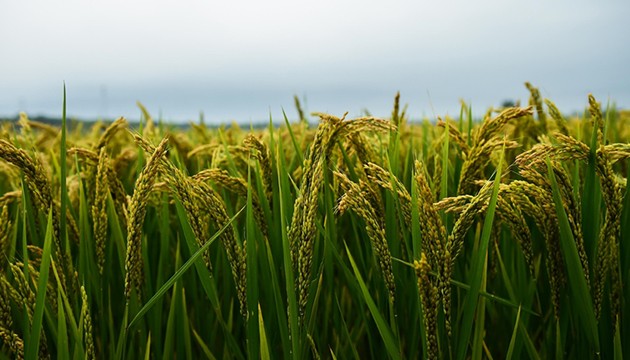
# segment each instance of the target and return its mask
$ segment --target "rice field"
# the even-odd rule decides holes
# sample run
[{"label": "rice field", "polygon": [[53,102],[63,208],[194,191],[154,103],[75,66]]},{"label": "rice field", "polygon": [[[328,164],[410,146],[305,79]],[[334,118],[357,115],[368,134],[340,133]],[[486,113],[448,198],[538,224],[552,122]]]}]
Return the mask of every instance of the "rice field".
[{"label": "rice field", "polygon": [[585,113],[566,117],[530,83],[529,104],[489,110],[482,119],[472,119],[470,105],[462,103],[460,117],[411,121],[397,94],[389,119],[314,114],[310,124],[297,101],[297,119],[272,119],[264,129],[241,128],[237,125],[213,128],[194,122],[185,130],[154,121],[145,107],[139,128],[122,118],[87,128],[79,123],[65,124],[60,128],[32,121],[23,113],[17,123],[2,123],[0,134],[0,359],[158,358],[197,359],[342,359],[621,358],[630,352],[630,315],[628,311],[630,266],[630,196],[627,185],[630,168],[630,114],[585,95]]}]

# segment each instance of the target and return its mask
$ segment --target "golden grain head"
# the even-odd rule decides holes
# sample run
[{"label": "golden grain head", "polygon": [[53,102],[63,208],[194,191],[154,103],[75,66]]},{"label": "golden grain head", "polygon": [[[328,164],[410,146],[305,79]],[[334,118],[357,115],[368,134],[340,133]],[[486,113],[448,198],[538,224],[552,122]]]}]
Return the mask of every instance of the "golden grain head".
[{"label": "golden grain head", "polygon": [[[168,138],[164,138],[156,148],[138,177],[136,181],[135,189],[129,205],[129,220],[127,228],[127,248],[125,264],[126,275],[125,276],[125,295],[128,300],[130,298],[133,286],[136,290],[139,297],[140,295],[140,290],[143,280],[142,251],[141,246],[142,226],[145,216],[148,197],[158,174],[160,160],[165,154],[167,150]],[[138,141],[145,145],[149,144],[145,140],[138,136]],[[147,148],[151,148],[150,143]]]}]

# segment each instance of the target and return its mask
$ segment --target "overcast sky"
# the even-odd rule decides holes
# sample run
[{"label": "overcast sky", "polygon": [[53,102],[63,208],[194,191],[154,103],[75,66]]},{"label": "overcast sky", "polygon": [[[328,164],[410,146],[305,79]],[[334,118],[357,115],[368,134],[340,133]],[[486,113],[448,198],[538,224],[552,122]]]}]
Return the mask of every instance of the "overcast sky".
[{"label": "overcast sky", "polygon": [[140,117],[135,101],[142,101],[153,115],[176,121],[194,120],[202,110],[208,122],[225,122],[233,119],[246,123],[281,116],[282,107],[294,118],[293,94],[306,99],[307,110],[358,115],[365,108],[382,117],[388,114],[398,89],[412,117],[458,114],[459,99],[465,99],[479,112],[506,99],[528,100],[524,82],[529,80],[565,112],[583,109],[590,91],[602,102],[610,100],[625,108],[630,107],[630,2],[626,1],[349,1],[345,0],[295,1],[160,1],[29,1],[3,0],[0,15],[0,115],[14,115],[19,111],[57,116],[61,113],[63,81],[68,89],[68,114],[85,118]]}]

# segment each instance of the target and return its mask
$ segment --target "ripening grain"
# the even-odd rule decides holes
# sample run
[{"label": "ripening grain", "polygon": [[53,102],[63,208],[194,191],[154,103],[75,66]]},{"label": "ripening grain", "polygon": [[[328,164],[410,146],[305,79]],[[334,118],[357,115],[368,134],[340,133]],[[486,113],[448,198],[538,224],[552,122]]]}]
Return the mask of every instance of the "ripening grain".
[{"label": "ripening grain", "polygon": [[[568,358],[621,358],[630,348],[622,339],[630,335],[630,318],[624,306],[629,299],[630,255],[630,195],[627,177],[630,172],[630,112],[602,107],[592,95],[585,97],[585,115],[564,114],[528,82],[529,106],[489,109],[482,119],[465,118],[470,107],[462,103],[463,119],[411,119],[397,94],[390,118],[336,116],[328,114],[305,115],[298,101],[295,121],[246,131],[237,126],[212,128],[199,122],[183,128],[157,123],[140,103],[143,125],[137,127],[122,117],[111,123],[68,127],[65,145],[59,127],[30,120],[26,114],[0,128],[0,350],[4,358],[22,358],[30,352],[42,358],[258,358],[258,354],[275,358],[423,358],[487,357],[550,358],[560,354]],[[36,353],[30,341],[38,300],[46,304]],[[48,283],[42,267],[47,233],[52,241]],[[62,198],[61,174],[66,174],[67,198]],[[61,161],[60,149],[68,149],[65,163]],[[52,213],[50,228],[45,220]]]}]

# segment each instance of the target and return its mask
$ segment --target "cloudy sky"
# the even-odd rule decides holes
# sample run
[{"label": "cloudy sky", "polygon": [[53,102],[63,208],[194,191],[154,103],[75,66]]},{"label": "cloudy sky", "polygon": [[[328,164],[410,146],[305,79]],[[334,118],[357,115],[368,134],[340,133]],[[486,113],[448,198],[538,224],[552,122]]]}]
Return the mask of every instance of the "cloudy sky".
[{"label": "cloudy sky", "polygon": [[117,1],[3,1],[0,14],[0,115],[11,116],[20,111],[55,116],[61,113],[62,85],[65,80],[68,94],[68,114],[85,118],[140,117],[135,101],[142,101],[153,115],[176,121],[194,120],[202,110],[207,121],[218,123],[233,120],[247,122],[281,117],[283,107],[294,118],[293,94],[305,99],[307,110],[359,115],[364,108],[381,117],[389,114],[395,91],[400,91],[412,117],[458,114],[459,99],[464,99],[480,112],[507,99],[528,99],[523,82],[530,81],[564,111],[582,110],[591,91],[600,101],[614,101],[621,107],[630,108],[630,29],[628,1],[422,1],[274,0],[262,1]]}]

